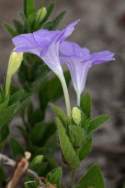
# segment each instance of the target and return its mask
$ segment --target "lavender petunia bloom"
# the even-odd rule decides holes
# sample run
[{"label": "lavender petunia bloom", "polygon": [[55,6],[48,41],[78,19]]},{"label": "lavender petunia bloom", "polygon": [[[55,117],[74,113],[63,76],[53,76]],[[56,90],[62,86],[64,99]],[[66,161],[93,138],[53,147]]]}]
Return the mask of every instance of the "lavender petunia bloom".
[{"label": "lavender petunia bloom", "polygon": [[50,31],[46,29],[42,29],[32,33],[26,34],[22,34],[15,37],[12,40],[15,46],[15,51],[20,52],[27,52],[32,53],[38,56],[43,59],[43,61],[47,64],[49,68],[59,76],[61,73],[62,75],[62,70],[59,58],[59,47],[60,43],[70,36],[75,28],[75,27],[79,21],[79,20],[76,21],[70,24],[65,28],[62,30],[60,30]]},{"label": "lavender petunia bloom", "polygon": [[86,48],[81,48],[78,44],[71,42],[64,41],[60,46],[60,56],[61,62],[66,64],[70,72],[72,79],[73,85],[77,95],[77,104],[80,105],[80,96],[84,89],[87,77],[88,72],[91,67],[95,64],[99,64],[114,60],[114,55],[113,53],[109,51],[105,51],[94,53],[90,53],[90,51]]},{"label": "lavender petunia bloom", "polygon": [[71,35],[75,28],[75,27],[79,21],[79,20],[76,21],[70,24],[65,28],[61,30],[50,31],[46,29],[42,29],[32,33],[19,35],[19,36],[14,37],[13,40],[12,40],[15,46],[15,51],[20,52],[27,52],[32,53],[40,57],[48,66],[59,78],[62,84],[65,100],[66,102],[67,112],[69,116],[71,111],[69,96],[68,91],[63,73],[63,71],[60,62],[59,55],[59,51],[60,43],[62,43],[65,39]]}]

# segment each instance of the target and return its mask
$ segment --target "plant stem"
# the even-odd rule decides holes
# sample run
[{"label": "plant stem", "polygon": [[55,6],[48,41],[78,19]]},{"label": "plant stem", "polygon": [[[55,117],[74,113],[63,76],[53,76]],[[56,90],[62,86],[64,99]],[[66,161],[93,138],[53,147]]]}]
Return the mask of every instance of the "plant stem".
[{"label": "plant stem", "polygon": [[[16,165],[16,161],[15,161],[7,156],[1,153],[0,154],[0,164],[8,166],[15,167]],[[33,177],[37,180],[39,180],[39,178],[38,174],[34,171],[30,169],[29,170],[28,168],[27,173]]]},{"label": "plant stem", "polygon": [[78,91],[77,93],[77,106],[80,106],[80,101],[81,95]]},{"label": "plant stem", "polygon": [[75,187],[75,172],[77,171],[73,170],[71,172],[71,188]]},{"label": "plant stem", "polygon": [[69,95],[68,90],[65,79],[63,73],[60,77],[59,75],[59,78],[61,82],[64,94],[65,101],[67,112],[67,114],[70,118],[71,112],[71,107]]},{"label": "plant stem", "polygon": [[11,78],[7,73],[5,85],[5,95],[8,96],[10,92]]}]

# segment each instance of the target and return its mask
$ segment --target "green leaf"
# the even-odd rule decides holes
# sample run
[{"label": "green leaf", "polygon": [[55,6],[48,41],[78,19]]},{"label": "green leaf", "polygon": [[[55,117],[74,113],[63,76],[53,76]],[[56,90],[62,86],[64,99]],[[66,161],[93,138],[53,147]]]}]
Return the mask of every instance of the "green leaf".
[{"label": "green leaf", "polygon": [[1,113],[0,118],[0,126],[2,126],[9,122],[13,117],[15,113],[17,108],[17,104],[14,104],[10,106],[5,108],[0,108],[0,115]]},{"label": "green leaf", "polygon": [[4,27],[7,32],[12,36],[13,36],[17,35],[17,31],[15,30],[16,29],[11,26],[12,25],[6,24],[4,24]]},{"label": "green leaf", "polygon": [[89,125],[90,119],[88,119],[86,115],[84,115],[86,114],[81,111],[81,127],[82,127],[86,130],[87,129]]},{"label": "green leaf", "polygon": [[71,142],[70,142],[69,138],[66,133],[65,128],[63,126],[62,121],[61,123],[60,119],[57,118],[56,120],[57,130],[58,128],[58,133],[60,144],[61,149],[65,159],[67,161],[71,168],[76,168],[78,167],[80,162],[78,157],[73,147]]},{"label": "green leaf", "polygon": [[109,120],[109,116],[107,115],[100,115],[90,121],[89,123],[88,130],[87,129],[88,133],[92,133],[94,131],[98,128],[101,126],[99,125],[101,125],[108,120]]},{"label": "green leaf", "polygon": [[24,28],[23,24],[19,21],[18,20],[14,20],[13,22],[16,29],[16,31],[18,34],[22,34],[24,32]]},{"label": "green leaf", "polygon": [[35,12],[35,0],[24,0],[24,13],[27,18],[34,14]]},{"label": "green leaf", "polygon": [[12,95],[11,93],[11,95],[9,99],[9,104],[12,104],[19,101],[22,102],[22,100],[29,96],[29,92],[28,94],[24,89],[18,89],[17,91],[17,87]]},{"label": "green leaf", "polygon": [[81,147],[79,151],[79,156],[80,160],[84,160],[89,153],[91,152],[92,148],[92,138],[87,138],[86,140]]},{"label": "green leaf", "polygon": [[12,138],[11,137],[10,144],[10,145],[13,157],[16,158],[20,156],[23,156],[24,154],[24,150],[22,146],[16,139]]},{"label": "green leaf", "polygon": [[28,132],[31,142],[35,145],[40,146],[40,147],[47,143],[48,141],[55,132],[56,131],[56,127],[55,127],[54,123],[50,123],[40,122],[34,126],[30,132],[29,134]]},{"label": "green leaf", "polygon": [[44,159],[43,155],[36,155],[38,156],[34,157],[32,161],[31,160],[30,168],[37,172],[39,174],[42,168],[43,157]]},{"label": "green leaf", "polygon": [[0,147],[3,146],[5,141],[9,135],[9,129],[8,125],[2,125],[4,126],[0,127]]},{"label": "green leaf", "polygon": [[82,110],[88,118],[90,117],[91,113],[91,109],[92,101],[90,96],[87,92],[87,94],[82,96],[81,99],[81,101],[80,106]]},{"label": "green leaf", "polygon": [[37,144],[41,142],[42,142],[43,137],[47,127],[45,125],[45,123],[44,125],[41,121],[40,123],[37,123],[32,129],[30,133],[30,138],[32,143]]},{"label": "green leaf", "polygon": [[79,126],[75,125],[71,124],[73,125],[69,125],[68,127],[69,129],[69,133],[70,139],[72,143],[75,148],[82,146],[81,145],[85,140],[85,138],[84,129]]},{"label": "green leaf", "polygon": [[64,112],[61,108],[51,103],[50,105],[52,109],[58,118],[65,124],[67,124],[68,120],[68,118]]},{"label": "green leaf", "polygon": [[49,182],[57,186],[57,188],[60,188],[61,186],[62,172],[62,168],[59,167],[54,169],[48,173],[47,178],[48,182]]},{"label": "green leaf", "polygon": [[60,13],[53,21],[53,29],[57,27],[62,19],[63,19],[66,13],[66,11],[64,11]]},{"label": "green leaf", "polygon": [[57,26],[58,26],[60,22],[63,18],[66,12],[67,11],[64,11],[60,13],[55,19],[44,24],[43,27],[44,28],[51,30],[57,28]]},{"label": "green leaf", "polygon": [[[31,125],[32,125],[36,124],[40,122],[44,119],[44,115],[41,110],[40,108],[36,109],[32,108],[31,104],[28,108],[28,120]],[[30,108],[31,105],[31,110]]]},{"label": "green leaf", "polygon": [[100,167],[98,165],[95,165],[91,166],[85,176],[81,178],[80,182],[79,182],[78,186],[75,187],[77,188],[102,188],[106,187],[104,185],[104,181],[101,171]]}]

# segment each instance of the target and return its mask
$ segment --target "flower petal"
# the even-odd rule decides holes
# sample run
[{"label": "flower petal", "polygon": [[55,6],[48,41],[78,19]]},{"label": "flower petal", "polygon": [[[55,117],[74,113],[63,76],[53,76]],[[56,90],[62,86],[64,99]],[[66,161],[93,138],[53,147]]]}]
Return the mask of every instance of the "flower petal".
[{"label": "flower petal", "polygon": [[23,51],[24,52],[31,49],[34,49],[34,47],[37,47],[37,44],[32,34],[33,33],[28,33],[30,34],[22,34],[17,36],[12,39],[13,42],[15,46],[15,50],[18,51]]},{"label": "flower petal", "polygon": [[65,41],[61,43],[60,48],[60,56],[63,57],[67,58],[69,57],[82,59],[80,60],[84,61],[82,60],[86,60],[90,59],[90,51],[86,48],[81,48],[78,44],[74,42]]},{"label": "flower petal", "polygon": [[62,44],[60,46],[60,55],[61,63],[65,63],[67,66],[69,70],[71,75],[74,88],[75,89],[77,93],[81,94],[85,86],[86,79],[88,71],[91,66],[90,55],[90,51],[86,48],[80,48],[80,46],[76,43],[70,42],[64,41],[66,42],[62,42]]},{"label": "flower petal", "polygon": [[114,60],[115,60],[114,55],[115,54],[109,51],[101,51],[103,52],[92,53],[91,57],[92,59],[93,64],[99,64]]},{"label": "flower petal", "polygon": [[62,41],[69,37],[75,29],[76,25],[79,23],[80,19],[77,20],[71,23],[65,28],[62,30],[62,34],[59,38],[60,41]]},{"label": "flower petal", "polygon": [[49,47],[46,53],[44,53],[46,54],[42,56],[42,58],[44,61],[53,72],[57,75],[58,75],[58,76],[63,74],[62,68],[60,63],[59,54],[59,43],[55,43],[53,42]]}]

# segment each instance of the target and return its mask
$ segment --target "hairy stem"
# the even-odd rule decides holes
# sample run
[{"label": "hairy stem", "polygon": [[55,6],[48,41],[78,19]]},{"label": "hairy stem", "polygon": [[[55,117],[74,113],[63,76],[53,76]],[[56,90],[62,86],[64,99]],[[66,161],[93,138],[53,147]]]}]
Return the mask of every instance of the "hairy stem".
[{"label": "hairy stem", "polygon": [[80,101],[81,95],[78,91],[77,93],[77,106],[80,106]]},{"label": "hairy stem", "polygon": [[71,108],[70,99],[69,95],[68,90],[64,76],[65,75],[61,75],[59,78],[61,82],[64,94],[65,101],[67,112],[67,114],[70,118],[71,112]]}]

